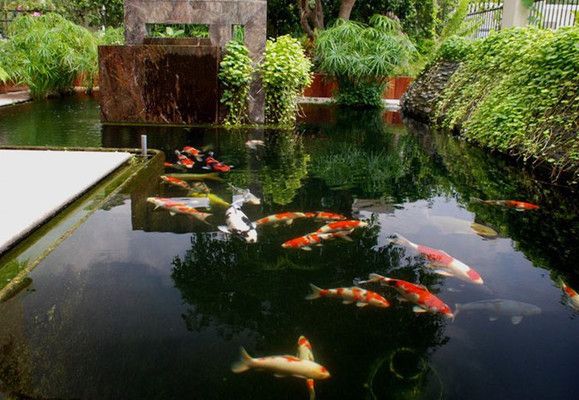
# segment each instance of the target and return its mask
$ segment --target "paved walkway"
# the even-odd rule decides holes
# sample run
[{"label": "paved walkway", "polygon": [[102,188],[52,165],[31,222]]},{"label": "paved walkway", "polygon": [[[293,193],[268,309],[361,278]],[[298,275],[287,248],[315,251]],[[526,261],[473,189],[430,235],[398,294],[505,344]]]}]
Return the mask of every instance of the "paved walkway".
[{"label": "paved walkway", "polygon": [[[325,104],[333,102],[333,98],[321,97],[298,97],[298,103],[309,104]],[[385,109],[388,111],[400,111],[400,100],[394,99],[384,99],[383,101]]]},{"label": "paved walkway", "polygon": [[48,151],[44,150],[0,150],[0,187],[2,191],[0,198],[0,254],[57,213],[88,190],[106,176],[130,159],[131,153],[122,152]]},{"label": "paved walkway", "polygon": [[0,107],[13,105],[29,101],[32,99],[28,91],[19,91],[17,92],[4,93],[0,94]]}]

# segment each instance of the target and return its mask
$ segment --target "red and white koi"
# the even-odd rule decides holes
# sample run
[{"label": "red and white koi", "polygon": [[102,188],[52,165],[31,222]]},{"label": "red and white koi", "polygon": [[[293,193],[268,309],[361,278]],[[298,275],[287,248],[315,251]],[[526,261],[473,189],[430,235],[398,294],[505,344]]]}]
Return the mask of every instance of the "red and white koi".
[{"label": "red and white koi", "polygon": [[318,287],[310,283],[312,293],[306,296],[306,300],[312,300],[325,297],[343,299],[343,304],[350,304],[355,303],[359,307],[364,307],[369,305],[375,307],[386,308],[390,306],[390,303],[383,297],[377,293],[356,287],[346,288],[324,289]]},{"label": "red and white koi", "polygon": [[330,223],[318,229],[317,233],[328,233],[344,231],[351,231],[355,229],[360,228],[367,227],[368,223],[363,221],[357,220],[348,220],[344,221],[339,221]]},{"label": "red and white koi", "polygon": [[275,376],[279,377],[292,376],[304,379],[314,379],[319,380],[328,379],[330,375],[329,371],[323,366],[313,361],[307,360],[301,360],[295,356],[287,355],[258,358],[252,358],[243,347],[241,350],[241,360],[233,364],[231,368],[234,373],[241,373],[251,369],[265,370],[274,373]]},{"label": "red and white koi", "polygon": [[183,153],[193,157],[197,157],[201,156],[202,152],[199,150],[191,146],[185,146],[181,151],[181,153]]},{"label": "red and white koi", "polygon": [[399,234],[397,234],[400,244],[405,244],[415,249],[430,262],[429,266],[433,268],[435,273],[443,276],[454,277],[470,283],[483,285],[483,280],[477,271],[443,251],[426,246],[414,243]]},{"label": "red and white koi", "polygon": [[177,214],[181,214],[189,216],[206,223],[206,219],[213,214],[198,211],[196,208],[192,207],[185,202],[175,201],[169,198],[151,197],[147,198],[147,202],[154,204],[156,209],[160,207],[167,210],[173,216]]},{"label": "red and white koi", "polygon": [[453,314],[451,308],[440,299],[429,291],[425,286],[418,285],[402,280],[385,277],[374,273],[369,276],[369,282],[378,282],[382,285],[392,287],[400,294],[399,301],[408,301],[416,305],[413,310],[416,313],[420,313],[429,312],[434,314],[439,313],[445,315],[446,317],[453,318]]},{"label": "red and white koi", "polygon": [[178,160],[177,164],[182,166],[188,169],[192,169],[195,164],[194,161],[193,161],[186,156],[180,152],[176,150],[175,153],[177,156]]},{"label": "red and white koi", "polygon": [[210,156],[205,159],[205,163],[206,165],[203,169],[208,169],[217,172],[224,172],[222,173],[228,172],[231,170],[231,166],[225,164],[221,162],[220,162],[211,156]]},{"label": "red and white koi", "polygon": [[190,190],[191,189],[190,185],[186,182],[180,179],[175,177],[162,175],[160,178],[163,182],[174,186],[180,187],[184,189]]},{"label": "red and white koi", "polygon": [[315,212],[306,212],[306,218],[311,218],[321,220],[329,221],[336,220],[334,221],[341,220],[345,220],[349,219],[345,216],[338,214],[327,212],[321,211],[317,211]]},{"label": "red and white koi", "polygon": [[[315,361],[312,350],[312,346],[306,337],[302,335],[298,340],[298,358],[304,360]],[[310,400],[315,400],[315,381],[312,379],[307,379],[306,383],[310,396]]]},{"label": "red and white koi", "polygon": [[578,311],[579,311],[579,294],[573,289],[563,282],[562,283],[562,288],[565,294],[567,295],[569,299],[569,303],[572,308]]},{"label": "red and white koi", "polygon": [[169,198],[153,197],[149,197],[146,201],[154,205],[155,205],[155,209],[160,208],[164,208],[166,209],[173,206],[186,205],[188,205],[183,201],[177,201]]},{"label": "red and white koi", "polygon": [[282,244],[283,248],[299,249],[307,251],[311,251],[313,246],[320,246],[323,241],[336,239],[340,238],[351,241],[348,235],[352,232],[350,231],[341,231],[343,232],[327,233],[312,233],[296,238],[289,240]]},{"label": "red and white koi", "polygon": [[306,214],[302,212],[283,212],[285,213],[280,213],[268,216],[260,219],[255,222],[257,226],[276,223],[284,223],[289,225],[292,224],[295,219],[306,218]]},{"label": "red and white koi", "polygon": [[522,201],[514,200],[483,200],[476,198],[471,198],[471,202],[475,202],[490,205],[502,206],[516,209],[518,211],[525,211],[536,210],[540,208],[538,205],[531,203]]},{"label": "red and white koi", "polygon": [[174,164],[169,162],[164,162],[164,167],[167,168],[171,168],[180,171],[184,171],[185,169],[184,167],[178,164]]}]

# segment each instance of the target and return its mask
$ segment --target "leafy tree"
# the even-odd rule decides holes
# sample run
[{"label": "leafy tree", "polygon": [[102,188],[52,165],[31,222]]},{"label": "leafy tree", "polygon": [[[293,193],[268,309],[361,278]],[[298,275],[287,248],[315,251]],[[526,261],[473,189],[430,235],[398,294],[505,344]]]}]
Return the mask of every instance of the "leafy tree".
[{"label": "leafy tree", "polygon": [[80,25],[87,27],[97,27],[104,26],[119,27],[123,25],[124,15],[124,0],[52,0],[56,7],[56,11],[68,19]]}]

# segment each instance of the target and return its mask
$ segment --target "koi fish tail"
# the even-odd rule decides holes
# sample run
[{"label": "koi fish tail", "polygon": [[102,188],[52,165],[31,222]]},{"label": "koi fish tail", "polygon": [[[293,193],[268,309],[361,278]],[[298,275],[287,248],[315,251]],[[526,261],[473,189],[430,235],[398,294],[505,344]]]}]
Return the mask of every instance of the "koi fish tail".
[{"label": "koi fish tail", "polygon": [[371,273],[369,276],[369,282],[379,282],[383,285],[387,285],[392,279],[375,273]]},{"label": "koi fish tail", "polygon": [[315,384],[313,379],[308,379],[306,382],[310,397],[309,395],[309,398],[311,400],[315,400]]},{"label": "koi fish tail", "polygon": [[251,357],[243,347],[241,347],[240,351],[241,355],[241,359],[237,362],[232,364],[231,366],[232,372],[237,373],[241,373],[246,371],[250,369],[251,367],[250,362],[251,364],[252,359]]},{"label": "koi fish tail", "polygon": [[455,311],[454,311],[452,320],[454,321],[456,317],[459,313],[462,305],[457,303],[455,305]]},{"label": "koi fish tail", "polygon": [[413,243],[405,237],[402,235],[398,233],[394,233],[396,237],[396,238],[392,240],[395,243],[402,246],[407,245],[412,245]]},{"label": "koi fish tail", "polygon": [[304,298],[307,300],[312,300],[317,299],[321,297],[321,293],[322,289],[310,283],[310,287],[312,291],[312,293],[311,293]]},{"label": "koi fish tail", "polygon": [[198,215],[193,218],[195,218],[204,223],[208,225],[212,225],[207,221],[207,217],[208,218],[212,216],[212,214],[206,213],[201,213],[203,214],[198,214]]}]

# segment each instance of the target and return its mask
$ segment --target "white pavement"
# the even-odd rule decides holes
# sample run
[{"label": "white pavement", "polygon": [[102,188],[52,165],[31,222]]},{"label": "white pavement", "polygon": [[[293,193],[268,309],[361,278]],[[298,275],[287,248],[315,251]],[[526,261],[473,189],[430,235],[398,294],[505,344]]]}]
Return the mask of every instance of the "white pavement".
[{"label": "white pavement", "polygon": [[27,91],[20,91],[16,92],[12,92],[3,94],[0,94],[0,107],[13,105],[30,101],[31,99],[30,93]]},{"label": "white pavement", "polygon": [[131,154],[124,152],[101,152],[30,150],[0,150],[0,253],[25,236],[54,215],[124,163],[131,158]]}]

